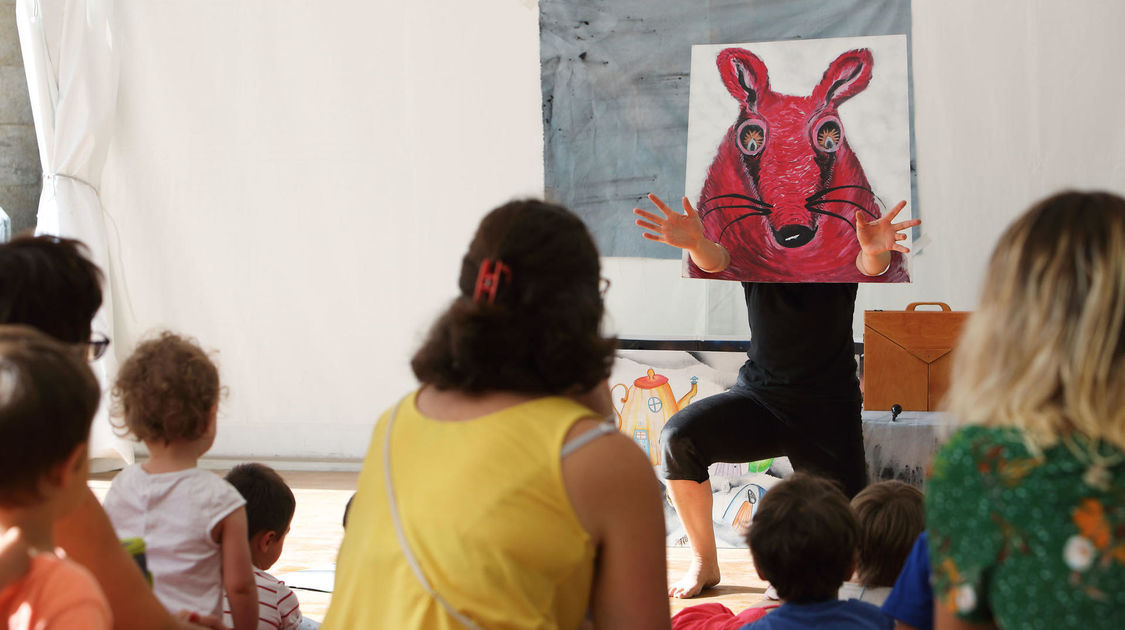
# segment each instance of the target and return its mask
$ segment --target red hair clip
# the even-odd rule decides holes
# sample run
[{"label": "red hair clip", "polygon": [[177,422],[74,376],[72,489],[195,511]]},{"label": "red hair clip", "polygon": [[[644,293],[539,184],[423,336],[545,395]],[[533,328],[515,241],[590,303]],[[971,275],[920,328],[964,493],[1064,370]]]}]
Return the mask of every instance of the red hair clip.
[{"label": "red hair clip", "polygon": [[480,264],[473,297],[474,302],[480,303],[482,295],[487,295],[489,305],[493,303],[502,278],[505,274],[510,281],[512,274],[510,268],[499,260],[493,261],[486,257]]}]

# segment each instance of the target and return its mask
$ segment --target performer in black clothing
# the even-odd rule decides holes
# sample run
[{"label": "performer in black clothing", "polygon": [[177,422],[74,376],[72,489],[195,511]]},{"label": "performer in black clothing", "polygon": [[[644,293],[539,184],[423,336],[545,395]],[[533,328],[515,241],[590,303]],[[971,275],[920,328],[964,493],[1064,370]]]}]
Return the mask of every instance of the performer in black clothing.
[{"label": "performer in black clothing", "polygon": [[[795,468],[838,479],[851,497],[867,483],[860,416],[861,398],[856,371],[851,327],[857,284],[781,284],[743,283],[751,332],[750,349],[735,386],[728,391],[696,402],[670,418],[661,435],[662,459],[669,494],[684,525],[694,556],[687,574],[669,588],[669,596],[689,598],[720,581],[712,520],[712,493],[706,468],[714,462],[747,462],[786,454]],[[634,208],[643,237],[687,250],[694,263],[705,272],[717,272],[729,266],[730,256],[724,247],[703,237],[701,221],[687,198],[683,199],[684,214],[673,211],[655,195],[648,196],[663,216]],[[907,237],[900,232],[921,223],[915,219],[893,224],[894,217],[906,206],[904,200],[881,218],[868,222],[856,213],[857,236],[861,249],[855,265],[865,275],[878,276],[888,268],[892,251],[909,252],[899,242]]]}]

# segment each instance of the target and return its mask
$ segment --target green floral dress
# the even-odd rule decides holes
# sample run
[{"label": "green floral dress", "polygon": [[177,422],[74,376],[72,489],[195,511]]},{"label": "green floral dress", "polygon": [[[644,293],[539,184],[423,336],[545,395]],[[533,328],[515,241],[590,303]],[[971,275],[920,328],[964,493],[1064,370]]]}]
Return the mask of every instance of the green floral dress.
[{"label": "green floral dress", "polygon": [[994,620],[1000,628],[1040,628],[1125,629],[1125,466],[1123,453],[1103,445],[1099,450],[1102,467],[1093,466],[1084,450],[1058,444],[1036,458],[1029,450],[1020,431],[1008,428],[970,427],[960,429],[938,453],[925,495],[935,603],[970,621]]}]

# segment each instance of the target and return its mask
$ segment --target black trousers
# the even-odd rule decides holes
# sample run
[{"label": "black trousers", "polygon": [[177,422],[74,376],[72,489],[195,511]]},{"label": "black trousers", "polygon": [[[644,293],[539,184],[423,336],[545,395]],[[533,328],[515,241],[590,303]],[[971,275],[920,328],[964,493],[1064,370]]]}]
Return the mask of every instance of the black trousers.
[{"label": "black trousers", "polygon": [[667,479],[702,482],[708,479],[707,467],[714,462],[740,463],[787,455],[795,469],[839,480],[849,499],[866,486],[867,478],[862,433],[861,400],[853,397],[818,398],[813,391],[808,397],[779,402],[775,399],[768,402],[751,390],[738,385],[730,390],[692,403],[669,419],[660,436],[663,472]]}]

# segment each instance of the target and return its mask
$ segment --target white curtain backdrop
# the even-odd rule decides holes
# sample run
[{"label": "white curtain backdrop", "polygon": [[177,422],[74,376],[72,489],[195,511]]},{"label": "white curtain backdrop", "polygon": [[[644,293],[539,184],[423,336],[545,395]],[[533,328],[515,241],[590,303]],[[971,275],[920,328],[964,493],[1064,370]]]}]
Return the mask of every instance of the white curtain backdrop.
[{"label": "white curtain backdrop", "polygon": [[[87,245],[92,260],[107,274],[102,307],[93,323],[93,330],[113,338],[114,317],[105,218],[98,190],[113,129],[113,117],[117,102],[118,63],[113,40],[114,0],[17,0],[17,21],[44,177],[38,213],[37,233],[79,239]],[[104,397],[92,430],[89,452],[97,470],[133,461],[131,445],[113,434]],[[92,366],[106,390],[118,367],[112,345],[110,352]]]},{"label": "white curtain backdrop", "polygon": [[543,194],[537,12],[534,0],[448,0],[311,2],[307,0],[118,0],[116,40],[121,66],[114,132],[99,192],[116,225],[109,246],[117,293],[116,345],[123,359],[135,342],[164,327],[193,337],[213,354],[228,394],[220,403],[217,440],[206,457],[300,461],[362,458],[378,414],[416,385],[408,362],[433,318],[454,297],[460,260],[481,215],[513,197]]},{"label": "white curtain backdrop", "polygon": [[[154,328],[173,328],[214,349],[229,396],[220,407],[219,436],[209,455],[234,458],[349,459],[363,456],[377,414],[415,384],[407,363],[429,323],[453,295],[460,258],[480,215],[503,200],[542,190],[542,122],[538,16],[535,0],[450,0],[310,2],[306,0],[119,0],[120,87],[108,160],[99,191],[117,223],[110,243],[118,309],[115,345],[121,353]],[[1117,32],[1125,20],[1125,3],[1100,0],[1069,2],[916,0],[912,3],[919,207],[924,226],[910,286],[862,286],[855,321],[860,332],[863,308],[901,309],[909,301],[941,299],[960,309],[975,308],[982,269],[1004,226],[1037,198],[1065,186],[1125,191],[1125,127],[1116,123],[1125,83],[1115,80],[1125,44]],[[745,308],[738,284],[679,279],[679,261],[605,260],[611,329],[624,337],[746,338]],[[656,181],[652,190],[674,200],[682,193]],[[49,149],[52,173],[70,149]],[[632,199],[615,208],[629,230]],[[61,101],[57,128],[66,122]],[[130,299],[118,289],[126,278]]]}]

